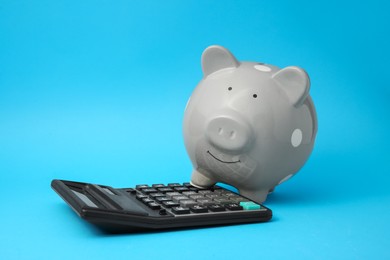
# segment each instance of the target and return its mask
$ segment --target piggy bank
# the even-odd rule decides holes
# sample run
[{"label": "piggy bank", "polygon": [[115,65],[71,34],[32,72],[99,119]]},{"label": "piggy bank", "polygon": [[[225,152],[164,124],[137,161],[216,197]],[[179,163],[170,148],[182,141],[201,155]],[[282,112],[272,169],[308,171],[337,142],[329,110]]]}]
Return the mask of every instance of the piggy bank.
[{"label": "piggy bank", "polygon": [[314,104],[309,94],[310,82],[308,75],[302,68],[292,66],[281,69],[273,65],[256,62],[240,62],[226,49],[220,46],[210,46],[202,54],[202,64],[203,78],[193,92],[186,106],[183,127],[185,146],[194,168],[191,178],[191,184],[204,189],[218,182],[225,183],[235,187],[239,190],[240,194],[260,203],[264,201],[269,193],[278,185],[292,177],[306,162],[312,151],[317,131],[317,119]]}]

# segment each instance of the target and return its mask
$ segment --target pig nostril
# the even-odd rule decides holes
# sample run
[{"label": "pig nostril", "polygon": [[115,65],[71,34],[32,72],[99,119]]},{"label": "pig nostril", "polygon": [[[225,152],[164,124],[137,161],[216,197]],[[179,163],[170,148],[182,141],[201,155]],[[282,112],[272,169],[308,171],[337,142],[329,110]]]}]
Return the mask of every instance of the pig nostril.
[{"label": "pig nostril", "polygon": [[218,130],[218,134],[221,135],[223,134],[223,128],[220,127]]},{"label": "pig nostril", "polygon": [[231,131],[229,135],[230,140],[231,139],[234,139],[236,136],[236,132],[235,131]]}]

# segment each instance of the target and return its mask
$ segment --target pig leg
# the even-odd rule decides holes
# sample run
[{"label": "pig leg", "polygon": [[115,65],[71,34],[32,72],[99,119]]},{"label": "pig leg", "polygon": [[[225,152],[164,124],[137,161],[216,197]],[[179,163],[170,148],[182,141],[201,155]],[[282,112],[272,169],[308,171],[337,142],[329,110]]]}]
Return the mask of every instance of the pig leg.
[{"label": "pig leg", "polygon": [[207,188],[216,184],[216,181],[213,180],[201,173],[196,170],[194,170],[192,174],[191,180],[191,184],[196,187],[201,188]]},{"label": "pig leg", "polygon": [[269,192],[269,190],[268,189],[260,190],[255,190],[257,191],[241,189],[239,191],[240,195],[241,195],[250,199],[258,203],[263,203],[266,199]]}]

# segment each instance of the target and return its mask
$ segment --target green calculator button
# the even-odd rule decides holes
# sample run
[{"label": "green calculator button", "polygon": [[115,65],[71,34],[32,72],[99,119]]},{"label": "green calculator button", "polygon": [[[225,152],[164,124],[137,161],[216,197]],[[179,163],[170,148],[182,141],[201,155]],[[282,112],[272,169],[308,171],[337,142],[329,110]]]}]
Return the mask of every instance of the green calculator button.
[{"label": "green calculator button", "polygon": [[256,210],[261,208],[261,206],[260,205],[250,201],[246,202],[240,202],[240,206],[242,206],[244,210]]}]

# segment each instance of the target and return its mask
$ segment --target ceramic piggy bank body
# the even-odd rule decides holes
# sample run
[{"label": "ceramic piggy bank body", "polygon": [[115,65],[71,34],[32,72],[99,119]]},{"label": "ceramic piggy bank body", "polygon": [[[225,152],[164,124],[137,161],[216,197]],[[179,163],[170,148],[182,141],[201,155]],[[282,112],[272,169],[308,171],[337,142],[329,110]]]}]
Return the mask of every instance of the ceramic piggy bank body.
[{"label": "ceramic piggy bank body", "polygon": [[263,202],[275,186],[285,181],[295,174],[304,164],[312,151],[317,130],[317,121],[315,109],[309,93],[310,84],[309,77],[303,69],[293,66],[282,69],[272,65],[253,62],[240,62],[226,49],[220,46],[211,46],[205,50],[202,56],[202,68],[204,77],[194,91],[187,105],[185,112],[183,129],[186,148],[194,167],[191,179],[192,185],[200,187],[207,187],[219,182],[225,183],[236,187],[241,194],[259,203]]}]

